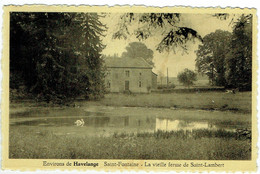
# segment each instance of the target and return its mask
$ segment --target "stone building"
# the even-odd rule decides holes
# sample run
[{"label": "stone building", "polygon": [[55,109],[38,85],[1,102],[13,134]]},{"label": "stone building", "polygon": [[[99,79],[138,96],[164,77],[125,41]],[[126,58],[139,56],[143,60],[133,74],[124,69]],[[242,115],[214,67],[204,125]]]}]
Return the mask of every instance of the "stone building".
[{"label": "stone building", "polygon": [[107,70],[105,81],[107,91],[112,92],[121,92],[144,93],[149,93],[152,89],[156,89],[157,87],[157,76],[156,74],[152,72],[152,66],[145,61],[144,59],[140,58],[109,58],[105,60],[105,62]]}]

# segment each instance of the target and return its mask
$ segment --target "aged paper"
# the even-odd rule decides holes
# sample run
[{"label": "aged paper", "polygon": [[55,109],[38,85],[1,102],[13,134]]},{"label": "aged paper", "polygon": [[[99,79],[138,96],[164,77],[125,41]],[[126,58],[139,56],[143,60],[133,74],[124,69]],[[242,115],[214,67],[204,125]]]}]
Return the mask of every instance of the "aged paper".
[{"label": "aged paper", "polygon": [[93,170],[112,171],[119,170],[148,171],[242,171],[256,171],[257,148],[256,87],[257,70],[256,43],[257,34],[256,25],[257,18],[255,9],[192,8],[188,7],[168,8],[138,7],[49,6],[32,5],[28,6],[4,6],[3,53],[2,67],[3,71],[2,116],[3,157],[2,163],[3,169],[22,170]]}]

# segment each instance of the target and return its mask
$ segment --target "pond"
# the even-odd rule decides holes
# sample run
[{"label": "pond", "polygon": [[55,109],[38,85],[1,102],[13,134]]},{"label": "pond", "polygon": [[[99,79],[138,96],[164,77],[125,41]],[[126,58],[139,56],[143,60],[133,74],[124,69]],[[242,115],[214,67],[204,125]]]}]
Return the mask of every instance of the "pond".
[{"label": "pond", "polygon": [[[36,127],[35,133],[40,133],[40,130],[52,130],[55,134],[64,135],[91,136],[110,136],[116,133],[126,133],[149,132],[154,132],[159,130],[166,131],[177,131],[181,130],[188,131],[192,131],[198,129],[203,129],[214,130],[223,129],[229,131],[235,131],[236,128],[245,126],[243,122],[234,122],[226,120],[203,119],[212,115],[217,117],[219,113],[211,112],[203,112],[195,111],[189,112],[184,110],[178,111],[172,111],[165,109],[150,110],[146,108],[129,108],[123,107],[119,108],[103,107],[93,107],[89,109],[82,109],[74,108],[76,109],[67,108],[69,109],[46,110],[28,110],[14,114],[10,114],[10,126],[31,126]],[[184,116],[190,114],[199,115],[201,119],[188,119]],[[84,122],[84,126],[77,126],[75,122],[82,119]]]}]

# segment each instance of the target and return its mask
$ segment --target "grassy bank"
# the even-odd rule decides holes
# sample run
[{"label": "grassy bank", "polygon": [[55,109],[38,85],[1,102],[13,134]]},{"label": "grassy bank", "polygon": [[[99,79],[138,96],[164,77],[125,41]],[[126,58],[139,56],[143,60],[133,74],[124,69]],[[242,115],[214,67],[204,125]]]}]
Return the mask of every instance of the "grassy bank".
[{"label": "grassy bank", "polygon": [[102,99],[99,103],[109,106],[114,106],[145,107],[153,107],[172,108],[195,109],[215,110],[219,110],[223,111],[228,110],[244,112],[249,113],[251,112],[251,92],[241,92],[234,94],[222,92],[206,92],[202,93],[180,93],[158,94],[154,93],[148,94],[133,95],[119,94],[107,94],[104,99]]},{"label": "grassy bank", "polygon": [[10,103],[10,110],[11,114],[18,112],[24,112],[34,108],[47,108],[51,107],[53,108],[60,109],[69,107],[73,108],[82,107],[87,107],[93,105],[99,105],[121,107],[139,107],[160,108],[183,109],[194,109],[211,110],[228,111],[232,111],[246,113],[251,113],[252,107],[252,101],[251,92],[240,92],[235,94],[222,92],[218,92],[214,91],[215,92],[191,93],[168,93],[160,94],[156,93],[146,94],[120,94],[114,93],[106,94],[104,98],[98,101],[77,101],[63,105],[48,104],[43,102],[36,102],[32,100],[25,101],[21,100],[15,100]]},{"label": "grassy bank", "polygon": [[45,128],[37,128],[38,134],[35,133],[34,127],[22,127],[18,126],[10,129],[10,145],[9,158],[36,158],[41,159],[45,158],[60,159],[138,159],[155,159],[196,160],[247,160],[251,158],[251,143],[249,139],[238,137],[235,133],[225,132],[226,131],[214,132],[204,131],[195,133],[191,137],[190,134],[184,134],[184,132],[177,132],[163,133],[165,132],[153,133],[127,134],[116,134],[111,137],[79,137],[76,135],[71,135],[57,136],[50,131],[46,131]]}]

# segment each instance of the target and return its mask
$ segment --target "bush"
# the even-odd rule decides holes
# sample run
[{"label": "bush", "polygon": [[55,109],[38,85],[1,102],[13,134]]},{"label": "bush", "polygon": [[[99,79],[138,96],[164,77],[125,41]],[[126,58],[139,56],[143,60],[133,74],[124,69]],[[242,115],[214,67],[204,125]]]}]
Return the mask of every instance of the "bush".
[{"label": "bush", "polygon": [[197,79],[197,76],[195,72],[186,68],[184,71],[179,73],[177,77],[179,82],[183,84],[185,86],[189,87],[193,85],[194,85],[194,81],[198,80]]},{"label": "bush", "polygon": [[174,83],[170,83],[169,85],[168,83],[168,88],[166,84],[161,85],[161,84],[156,85],[158,86],[157,89],[174,89],[176,87]]}]

